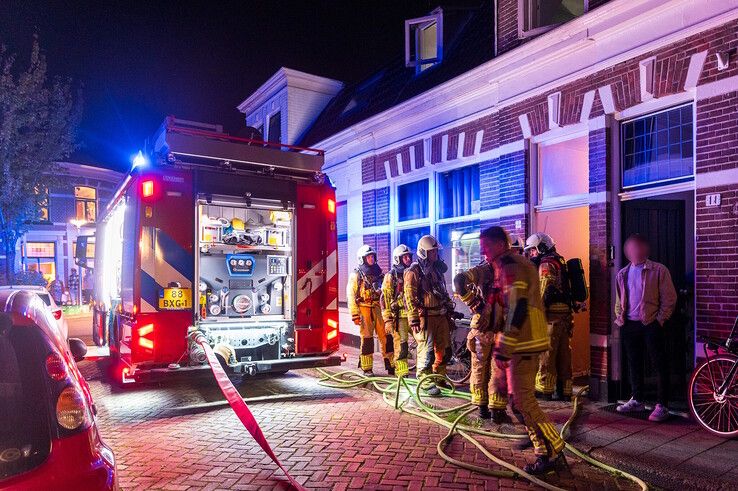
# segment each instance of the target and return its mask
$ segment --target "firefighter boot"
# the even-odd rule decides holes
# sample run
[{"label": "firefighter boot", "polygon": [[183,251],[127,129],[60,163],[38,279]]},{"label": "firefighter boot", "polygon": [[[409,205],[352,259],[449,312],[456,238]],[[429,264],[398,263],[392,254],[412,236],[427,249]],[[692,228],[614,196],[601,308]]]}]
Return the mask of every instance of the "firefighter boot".
[{"label": "firefighter boot", "polygon": [[505,409],[493,409],[491,415],[492,419],[494,423],[500,425],[504,423],[512,423],[512,420]]},{"label": "firefighter boot", "polygon": [[547,474],[551,472],[557,472],[561,468],[568,468],[568,464],[562,451],[556,457],[552,458],[546,455],[538,456],[535,462],[531,464],[526,464],[523,469],[527,473],[533,475],[540,475]]},{"label": "firefighter boot", "polygon": [[488,419],[492,418],[492,414],[490,411],[489,407],[485,405],[481,405],[478,407],[479,411],[479,417],[484,420],[488,420]]},{"label": "firefighter boot", "polygon": [[389,376],[395,376],[395,367],[392,366],[390,359],[386,358],[384,358],[384,363],[386,371]]},{"label": "firefighter boot", "polygon": [[[557,389],[553,395],[552,400],[566,402],[571,402],[572,398],[571,393],[571,381],[564,382],[562,381],[557,381]],[[568,395],[567,392],[567,386],[568,388]]]}]

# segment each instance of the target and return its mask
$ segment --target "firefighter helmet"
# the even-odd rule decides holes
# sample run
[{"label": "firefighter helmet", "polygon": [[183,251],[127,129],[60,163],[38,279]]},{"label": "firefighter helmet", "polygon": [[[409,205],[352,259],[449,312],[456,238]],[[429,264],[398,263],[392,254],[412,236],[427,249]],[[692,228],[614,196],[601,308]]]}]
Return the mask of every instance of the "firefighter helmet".
[{"label": "firefighter helmet", "polygon": [[402,256],[407,255],[411,255],[412,257],[412,252],[409,247],[404,244],[399,244],[393,251],[393,264],[397,266],[401,265]]},{"label": "firefighter helmet", "polygon": [[370,255],[374,255],[376,259],[376,253],[374,249],[370,246],[365,244],[360,247],[357,251],[356,255],[358,264],[361,266],[365,263],[365,258]]},{"label": "firefighter helmet", "polygon": [[518,235],[513,233],[509,235],[510,239],[510,244],[512,249],[517,251],[521,251],[525,248],[525,244],[522,238]]},{"label": "firefighter helmet", "polygon": [[551,236],[545,233],[534,233],[527,239],[524,250],[527,252],[534,249],[540,254],[545,254],[550,251],[555,247],[555,243]]},{"label": "firefighter helmet", "polygon": [[431,250],[440,250],[441,246],[436,239],[436,238],[431,235],[425,235],[419,240],[416,253],[419,258],[425,260],[427,259],[427,252]]}]

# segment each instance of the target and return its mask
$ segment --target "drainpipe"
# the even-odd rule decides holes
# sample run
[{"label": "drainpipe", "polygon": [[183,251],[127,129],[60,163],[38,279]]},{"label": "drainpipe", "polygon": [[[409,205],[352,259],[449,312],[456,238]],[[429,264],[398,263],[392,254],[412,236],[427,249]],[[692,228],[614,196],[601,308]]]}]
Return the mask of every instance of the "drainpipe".
[{"label": "drainpipe", "polygon": [[498,0],[494,0],[493,4],[494,16],[494,57],[496,58],[498,54]]}]

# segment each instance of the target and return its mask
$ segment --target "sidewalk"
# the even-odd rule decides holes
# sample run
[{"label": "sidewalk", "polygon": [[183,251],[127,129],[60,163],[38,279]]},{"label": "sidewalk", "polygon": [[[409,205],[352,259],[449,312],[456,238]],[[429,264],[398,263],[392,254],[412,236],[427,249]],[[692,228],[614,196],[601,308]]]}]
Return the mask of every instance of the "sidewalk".
[{"label": "sidewalk", "polygon": [[[738,488],[738,441],[722,439],[711,435],[688,419],[675,417],[659,425],[636,417],[624,416],[607,408],[612,404],[589,401],[586,397],[579,416],[574,423],[569,442],[584,452],[605,463],[620,468],[645,480],[649,485],[667,489],[700,489],[709,490]],[[571,413],[571,404],[555,402],[540,402],[541,406],[559,427],[568,419]],[[342,369],[356,370],[359,352],[356,348],[342,345],[339,353],[346,353],[347,361],[342,364]],[[381,354],[375,353],[375,375],[385,375]],[[460,389],[468,391],[468,385]]]}]

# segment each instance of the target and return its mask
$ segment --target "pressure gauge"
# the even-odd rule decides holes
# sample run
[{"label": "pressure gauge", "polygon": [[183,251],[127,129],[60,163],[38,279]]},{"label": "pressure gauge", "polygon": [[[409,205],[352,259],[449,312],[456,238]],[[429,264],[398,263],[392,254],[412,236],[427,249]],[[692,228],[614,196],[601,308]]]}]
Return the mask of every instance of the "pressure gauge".
[{"label": "pressure gauge", "polygon": [[221,312],[221,308],[219,304],[213,304],[209,307],[209,311],[211,315],[216,315],[214,316],[220,315]]},{"label": "pressure gauge", "polygon": [[209,301],[212,303],[216,303],[219,301],[219,297],[217,294],[211,293],[209,297]]},{"label": "pressure gauge", "polygon": [[242,314],[246,313],[251,307],[252,303],[251,298],[247,295],[237,295],[233,301],[233,308],[237,313]]},{"label": "pressure gauge", "polygon": [[265,303],[269,301],[269,294],[265,293],[263,293],[259,295],[259,299],[260,303]]},{"label": "pressure gauge", "polygon": [[199,291],[201,292],[205,292],[207,289],[207,285],[206,283],[201,281],[200,283],[199,281]]},{"label": "pressure gauge", "polygon": [[271,308],[270,304],[265,304],[261,306],[261,312],[264,314],[268,314],[271,312]]}]

